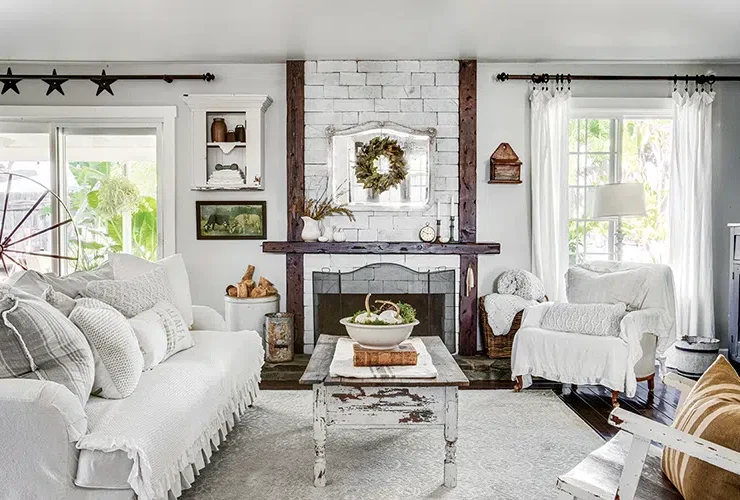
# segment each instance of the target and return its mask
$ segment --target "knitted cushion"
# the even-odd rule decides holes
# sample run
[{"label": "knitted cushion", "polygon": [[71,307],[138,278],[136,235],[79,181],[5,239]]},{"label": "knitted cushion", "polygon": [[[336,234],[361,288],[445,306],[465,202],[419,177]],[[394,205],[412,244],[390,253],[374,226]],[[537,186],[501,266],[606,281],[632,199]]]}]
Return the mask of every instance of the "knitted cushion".
[{"label": "knitted cushion", "polygon": [[[673,423],[674,428],[733,450],[740,452],[740,380],[732,365],[721,355],[702,376],[692,389],[679,409]],[[663,471],[686,500],[720,500],[740,498],[740,476],[667,447],[663,451],[662,464]]]},{"label": "knitted cushion", "polygon": [[601,336],[620,336],[620,323],[625,314],[625,304],[583,304],[555,303],[547,309],[542,319],[541,328],[551,330]]},{"label": "knitted cushion", "polygon": [[117,310],[98,300],[90,298],[80,298],[69,317],[82,331],[90,344],[95,361],[95,380],[93,388],[93,395],[111,399],[121,399],[130,395],[138,384],[144,364],[136,336],[128,320]]},{"label": "knitted cushion", "polygon": [[144,361],[144,370],[148,370],[180,351],[192,347],[194,343],[190,332],[178,310],[167,302],[163,301],[156,304],[153,308],[130,319],[130,323],[136,335]]},{"label": "knitted cushion", "polygon": [[54,381],[67,387],[81,402],[84,407],[88,399],[93,385],[94,371],[93,355],[91,349],[80,330],[67,318],[53,307],[42,300],[15,288],[0,284],[0,370],[0,378],[24,378]]},{"label": "knitted cushion", "polygon": [[95,298],[115,308],[129,318],[133,317],[142,312],[152,308],[156,304],[162,300],[174,305],[174,296],[164,267],[157,266],[154,270],[129,279],[105,280],[91,281],[87,286],[85,293],[87,297]]},{"label": "knitted cushion", "polygon": [[109,260],[114,272],[115,279],[129,279],[151,271],[160,266],[165,268],[169,282],[173,292],[174,306],[178,309],[189,328],[193,322],[192,301],[188,274],[182,255],[176,254],[158,261],[154,263],[130,254],[121,253],[109,255]]}]

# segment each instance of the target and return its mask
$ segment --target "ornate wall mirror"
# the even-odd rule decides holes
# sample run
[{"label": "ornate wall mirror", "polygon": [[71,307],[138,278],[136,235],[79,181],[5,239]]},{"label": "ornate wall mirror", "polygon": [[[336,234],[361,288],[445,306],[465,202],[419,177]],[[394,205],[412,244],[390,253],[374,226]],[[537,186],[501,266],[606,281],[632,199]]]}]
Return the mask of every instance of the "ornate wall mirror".
[{"label": "ornate wall mirror", "polygon": [[[355,210],[374,210],[423,209],[430,203],[431,183],[431,167],[436,129],[414,129],[390,122],[370,122],[344,129],[327,127],[330,179],[333,200],[338,203],[347,204]],[[401,167],[405,161],[405,176]]]}]

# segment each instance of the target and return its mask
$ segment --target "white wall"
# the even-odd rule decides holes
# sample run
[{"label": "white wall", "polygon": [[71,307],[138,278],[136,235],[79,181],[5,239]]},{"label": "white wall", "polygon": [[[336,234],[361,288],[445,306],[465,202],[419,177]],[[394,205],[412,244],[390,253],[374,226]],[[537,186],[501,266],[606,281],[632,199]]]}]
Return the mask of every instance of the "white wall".
[{"label": "white wall", "polygon": [[[496,277],[504,270],[517,267],[530,269],[530,221],[529,100],[530,85],[521,81],[497,82],[494,77],[500,72],[528,74],[534,73],[629,74],[703,74],[708,67],[646,64],[597,65],[593,64],[570,65],[556,64],[478,63],[478,199],[478,241],[497,241],[503,246],[499,256],[479,256],[479,293],[490,293]],[[740,221],[740,94],[740,85],[736,83],[716,84],[717,97],[714,104],[713,157],[713,195],[715,310],[717,334],[725,347],[727,339],[729,237],[726,226],[727,222]],[[670,97],[673,84],[666,82],[581,82],[571,84],[573,97]],[[521,185],[488,185],[489,156],[501,142],[509,142],[523,162]],[[719,74],[740,75],[740,66],[714,66],[710,67]]]},{"label": "white wall", "polygon": [[[174,105],[178,107],[176,127],[176,186],[165,192],[176,198],[176,249],[183,255],[188,268],[194,303],[210,305],[223,313],[223,296],[226,285],[239,280],[248,264],[255,264],[257,275],[266,275],[285,296],[285,256],[261,253],[261,240],[196,241],[195,200],[267,200],[267,238],[273,240],[286,239],[286,132],[286,81],[284,64],[234,64],[228,65],[206,64],[77,64],[54,66],[60,74],[69,73],[99,74],[104,67],[108,74],[156,74],[215,73],[216,81],[209,83],[198,81],[179,81],[169,84],[159,81],[119,81],[112,86],[115,96],[106,95],[95,97],[96,85],[90,82],[68,82],[63,86],[66,96],[56,94],[45,96],[47,85],[39,81],[23,81],[18,85],[22,95],[10,93],[0,96],[0,105]],[[249,93],[270,95],[274,101],[265,116],[265,192],[191,192],[191,137],[189,109],[181,99],[184,93]],[[52,66],[10,63],[14,73],[51,73]]]}]

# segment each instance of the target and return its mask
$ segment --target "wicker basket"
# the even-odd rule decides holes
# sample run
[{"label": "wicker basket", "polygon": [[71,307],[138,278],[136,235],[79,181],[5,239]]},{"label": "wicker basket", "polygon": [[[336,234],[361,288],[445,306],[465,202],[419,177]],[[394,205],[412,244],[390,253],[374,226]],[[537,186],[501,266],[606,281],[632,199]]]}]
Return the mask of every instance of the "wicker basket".
[{"label": "wicker basket", "polygon": [[[514,317],[508,334],[495,336],[488,322],[488,318],[485,306],[485,296],[479,298],[479,309],[480,325],[484,340],[487,356],[492,359],[499,359],[510,358],[513,344],[514,338],[521,325],[523,315],[523,311],[519,311]],[[546,295],[545,301],[549,300]]]}]

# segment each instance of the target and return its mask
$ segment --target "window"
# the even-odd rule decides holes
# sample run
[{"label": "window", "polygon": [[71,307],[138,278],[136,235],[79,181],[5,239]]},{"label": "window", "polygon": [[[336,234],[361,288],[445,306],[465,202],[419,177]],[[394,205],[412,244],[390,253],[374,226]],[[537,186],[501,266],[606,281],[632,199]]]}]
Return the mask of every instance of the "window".
[{"label": "window", "polygon": [[[618,235],[622,235],[621,260],[640,262],[663,262],[667,261],[668,224],[667,220],[672,129],[671,107],[664,100],[644,99],[640,106],[629,108],[636,100],[606,100],[574,99],[569,128],[569,240],[570,262],[574,264],[589,260],[616,260],[620,254]],[[597,220],[592,217],[595,188],[600,185],[618,182],[637,182],[644,184],[647,216],[614,220]]]},{"label": "window", "polygon": [[[174,135],[174,112],[165,108],[128,108],[144,111],[145,117],[133,118],[129,116],[106,120],[104,108],[96,108],[95,121],[78,116],[79,108],[61,106],[58,115],[70,112],[69,118],[58,116],[20,120],[6,117],[8,108],[0,107],[0,172],[14,174],[8,198],[8,207],[3,239],[18,225],[17,234],[33,236],[17,245],[25,254],[8,271],[13,272],[23,265],[41,271],[67,272],[98,267],[110,253],[127,252],[152,261],[173,252],[172,240],[166,242],[165,235],[174,231],[173,192],[163,195],[163,183],[173,186],[172,157]],[[42,231],[68,217],[61,203],[68,209],[76,227],[65,225],[62,231]],[[42,201],[26,221],[22,217],[40,196]],[[79,257],[76,261],[47,258],[49,254]],[[6,193],[7,176],[3,176],[0,191]],[[162,111],[163,120],[154,119]],[[59,204],[52,194],[58,194]]]}]

